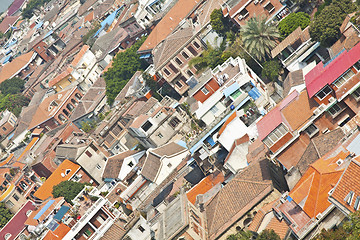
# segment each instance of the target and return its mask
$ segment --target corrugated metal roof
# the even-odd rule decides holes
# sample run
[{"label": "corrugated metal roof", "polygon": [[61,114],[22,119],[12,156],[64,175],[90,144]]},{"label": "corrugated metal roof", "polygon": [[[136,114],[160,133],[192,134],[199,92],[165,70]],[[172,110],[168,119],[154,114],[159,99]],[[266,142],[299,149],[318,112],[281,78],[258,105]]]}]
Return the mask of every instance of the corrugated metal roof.
[{"label": "corrugated metal roof", "polygon": [[312,97],[325,86],[332,83],[348,69],[357,62],[360,58],[360,44],[357,45],[347,52],[347,51],[342,52],[337,58],[333,59],[330,63],[325,65],[321,62],[313,69],[309,73],[305,75],[305,82],[309,97]]}]

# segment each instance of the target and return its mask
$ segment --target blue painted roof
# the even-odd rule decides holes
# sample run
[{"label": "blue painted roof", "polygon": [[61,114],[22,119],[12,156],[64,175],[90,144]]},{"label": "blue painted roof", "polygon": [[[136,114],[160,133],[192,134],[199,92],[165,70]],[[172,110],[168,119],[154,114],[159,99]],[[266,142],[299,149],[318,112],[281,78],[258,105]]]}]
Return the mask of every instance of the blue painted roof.
[{"label": "blue painted roof", "polygon": [[59,221],[60,221],[70,208],[71,207],[65,206],[61,206],[61,207],[54,217],[54,219],[58,220]]},{"label": "blue painted roof", "polygon": [[7,56],[3,62],[4,65],[5,63],[9,62],[9,61],[11,57],[11,55]]},{"label": "blue painted roof", "polygon": [[177,144],[187,149],[188,148],[186,144],[183,140],[178,140],[180,141],[176,142]]},{"label": "blue painted roof", "polygon": [[33,219],[37,220],[38,219],[42,216],[45,212],[55,201],[56,200],[49,200],[49,202],[45,204],[45,205],[36,215]]},{"label": "blue painted roof", "polygon": [[37,24],[36,24],[35,28],[37,29],[41,27],[43,25],[43,21],[41,21]]},{"label": "blue painted roof", "polygon": [[141,54],[140,59],[145,59],[150,57],[151,55],[151,53],[146,54],[142,55]]},{"label": "blue painted roof", "polygon": [[105,20],[101,22],[101,26],[97,32],[95,33],[94,37],[98,37],[97,36],[105,27],[106,26],[110,26],[113,22],[115,20],[117,13],[121,10],[124,5],[123,5],[120,7],[108,16]]},{"label": "blue painted roof", "polygon": [[240,88],[239,84],[236,82],[234,83],[224,90],[223,93],[226,96],[224,97],[228,97],[234,92]]},{"label": "blue painted roof", "polygon": [[254,100],[258,99],[261,95],[260,91],[255,87],[253,88],[248,92],[249,96],[253,98]]}]

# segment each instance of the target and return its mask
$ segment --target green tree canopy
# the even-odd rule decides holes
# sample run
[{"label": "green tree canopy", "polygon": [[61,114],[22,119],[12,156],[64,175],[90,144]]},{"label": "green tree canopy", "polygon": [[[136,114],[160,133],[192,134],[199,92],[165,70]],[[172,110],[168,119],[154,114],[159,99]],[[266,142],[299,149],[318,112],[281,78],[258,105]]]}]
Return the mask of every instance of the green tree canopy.
[{"label": "green tree canopy", "polygon": [[17,116],[19,116],[21,112],[22,108],[28,105],[30,101],[30,99],[20,94],[9,94],[5,96],[1,94],[0,95],[0,111],[3,111],[7,109]]},{"label": "green tree canopy", "polygon": [[65,201],[71,204],[72,204],[72,200],[79,194],[86,184],[72,181],[64,181],[55,186],[53,188],[52,194],[54,198],[63,197],[64,197]]},{"label": "green tree canopy", "polygon": [[118,94],[120,92],[136,71],[141,70],[145,70],[148,65],[144,60],[140,59],[140,57],[137,53],[137,51],[145,40],[145,38],[138,41],[132,46],[124,51],[118,53],[113,60],[112,67],[109,68],[107,72],[105,72],[106,92],[108,103],[111,105]]},{"label": "green tree canopy", "polygon": [[35,9],[38,9],[46,3],[50,2],[52,0],[31,0],[29,1],[28,1],[25,8],[24,8],[22,12],[22,16],[25,18],[31,18]]},{"label": "green tree canopy", "polygon": [[305,29],[310,23],[310,18],[309,14],[302,12],[296,12],[298,13],[293,13],[289,14],[286,18],[281,21],[278,26],[279,31],[282,37],[285,38],[289,35],[300,26],[302,28],[300,29]]},{"label": "green tree canopy", "polygon": [[278,78],[281,67],[278,61],[276,60],[272,60],[265,62],[263,65],[263,67],[261,75],[266,78],[272,81],[276,80]]},{"label": "green tree canopy", "polygon": [[340,37],[340,31],[339,29],[343,22],[347,14],[355,11],[357,7],[353,3],[351,0],[334,0],[330,5],[325,7],[310,25],[309,33],[312,39],[316,41],[320,42],[321,45],[325,47],[329,47],[337,41]]},{"label": "green tree canopy", "polygon": [[252,17],[247,21],[245,26],[241,28],[242,41],[246,50],[255,58],[262,61],[269,57],[271,51],[276,45],[276,41],[280,36],[277,27],[272,23],[266,23],[267,19],[264,17]]},{"label": "green tree canopy", "polygon": [[3,95],[14,94],[16,94],[20,93],[24,90],[24,86],[25,82],[23,79],[17,77],[13,77],[15,78],[8,79],[1,83],[0,84],[0,90]]},{"label": "green tree canopy", "polygon": [[325,230],[323,229],[318,235],[311,239],[314,240],[358,240],[360,235],[360,212],[358,211],[350,215],[350,219],[343,224],[344,225],[337,227],[339,228],[329,230]]},{"label": "green tree canopy", "polygon": [[277,235],[273,229],[269,230],[270,229],[266,229],[264,230],[260,233],[256,239],[259,240],[281,240],[281,238]]},{"label": "green tree canopy", "polygon": [[211,14],[210,17],[210,23],[213,30],[219,35],[224,36],[227,30],[224,17],[221,9],[214,9]]},{"label": "green tree canopy", "polygon": [[6,208],[4,203],[2,201],[0,204],[0,228],[3,228],[7,223],[13,216],[13,215],[10,211],[10,210]]}]

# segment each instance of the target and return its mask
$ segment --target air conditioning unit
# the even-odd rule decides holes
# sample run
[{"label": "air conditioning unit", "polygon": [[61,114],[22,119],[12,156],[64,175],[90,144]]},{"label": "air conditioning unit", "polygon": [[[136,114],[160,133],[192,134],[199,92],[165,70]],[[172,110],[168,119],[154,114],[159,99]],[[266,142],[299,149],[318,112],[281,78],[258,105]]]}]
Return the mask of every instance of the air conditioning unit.
[{"label": "air conditioning unit", "polygon": [[254,0],[254,1],[255,6],[258,2],[258,0]]},{"label": "air conditioning unit", "polygon": [[328,103],[334,102],[336,99],[334,97],[330,97],[328,101],[330,102]]},{"label": "air conditioning unit", "polygon": [[238,18],[238,20],[241,20],[245,17],[241,15],[240,15]]}]

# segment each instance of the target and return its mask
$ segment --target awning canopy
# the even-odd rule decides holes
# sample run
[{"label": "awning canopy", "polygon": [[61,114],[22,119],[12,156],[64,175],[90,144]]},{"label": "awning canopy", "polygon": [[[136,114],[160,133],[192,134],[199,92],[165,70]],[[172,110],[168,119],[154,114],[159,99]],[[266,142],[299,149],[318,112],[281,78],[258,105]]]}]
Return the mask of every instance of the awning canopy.
[{"label": "awning canopy", "polygon": [[54,219],[55,219],[59,221],[61,220],[70,208],[71,207],[65,206],[61,206],[61,207],[54,217]]},{"label": "awning canopy", "polygon": [[43,215],[48,208],[50,208],[50,206],[56,201],[54,200],[49,200],[49,202],[45,204],[45,206],[37,213],[33,219],[37,220],[38,219]]}]

